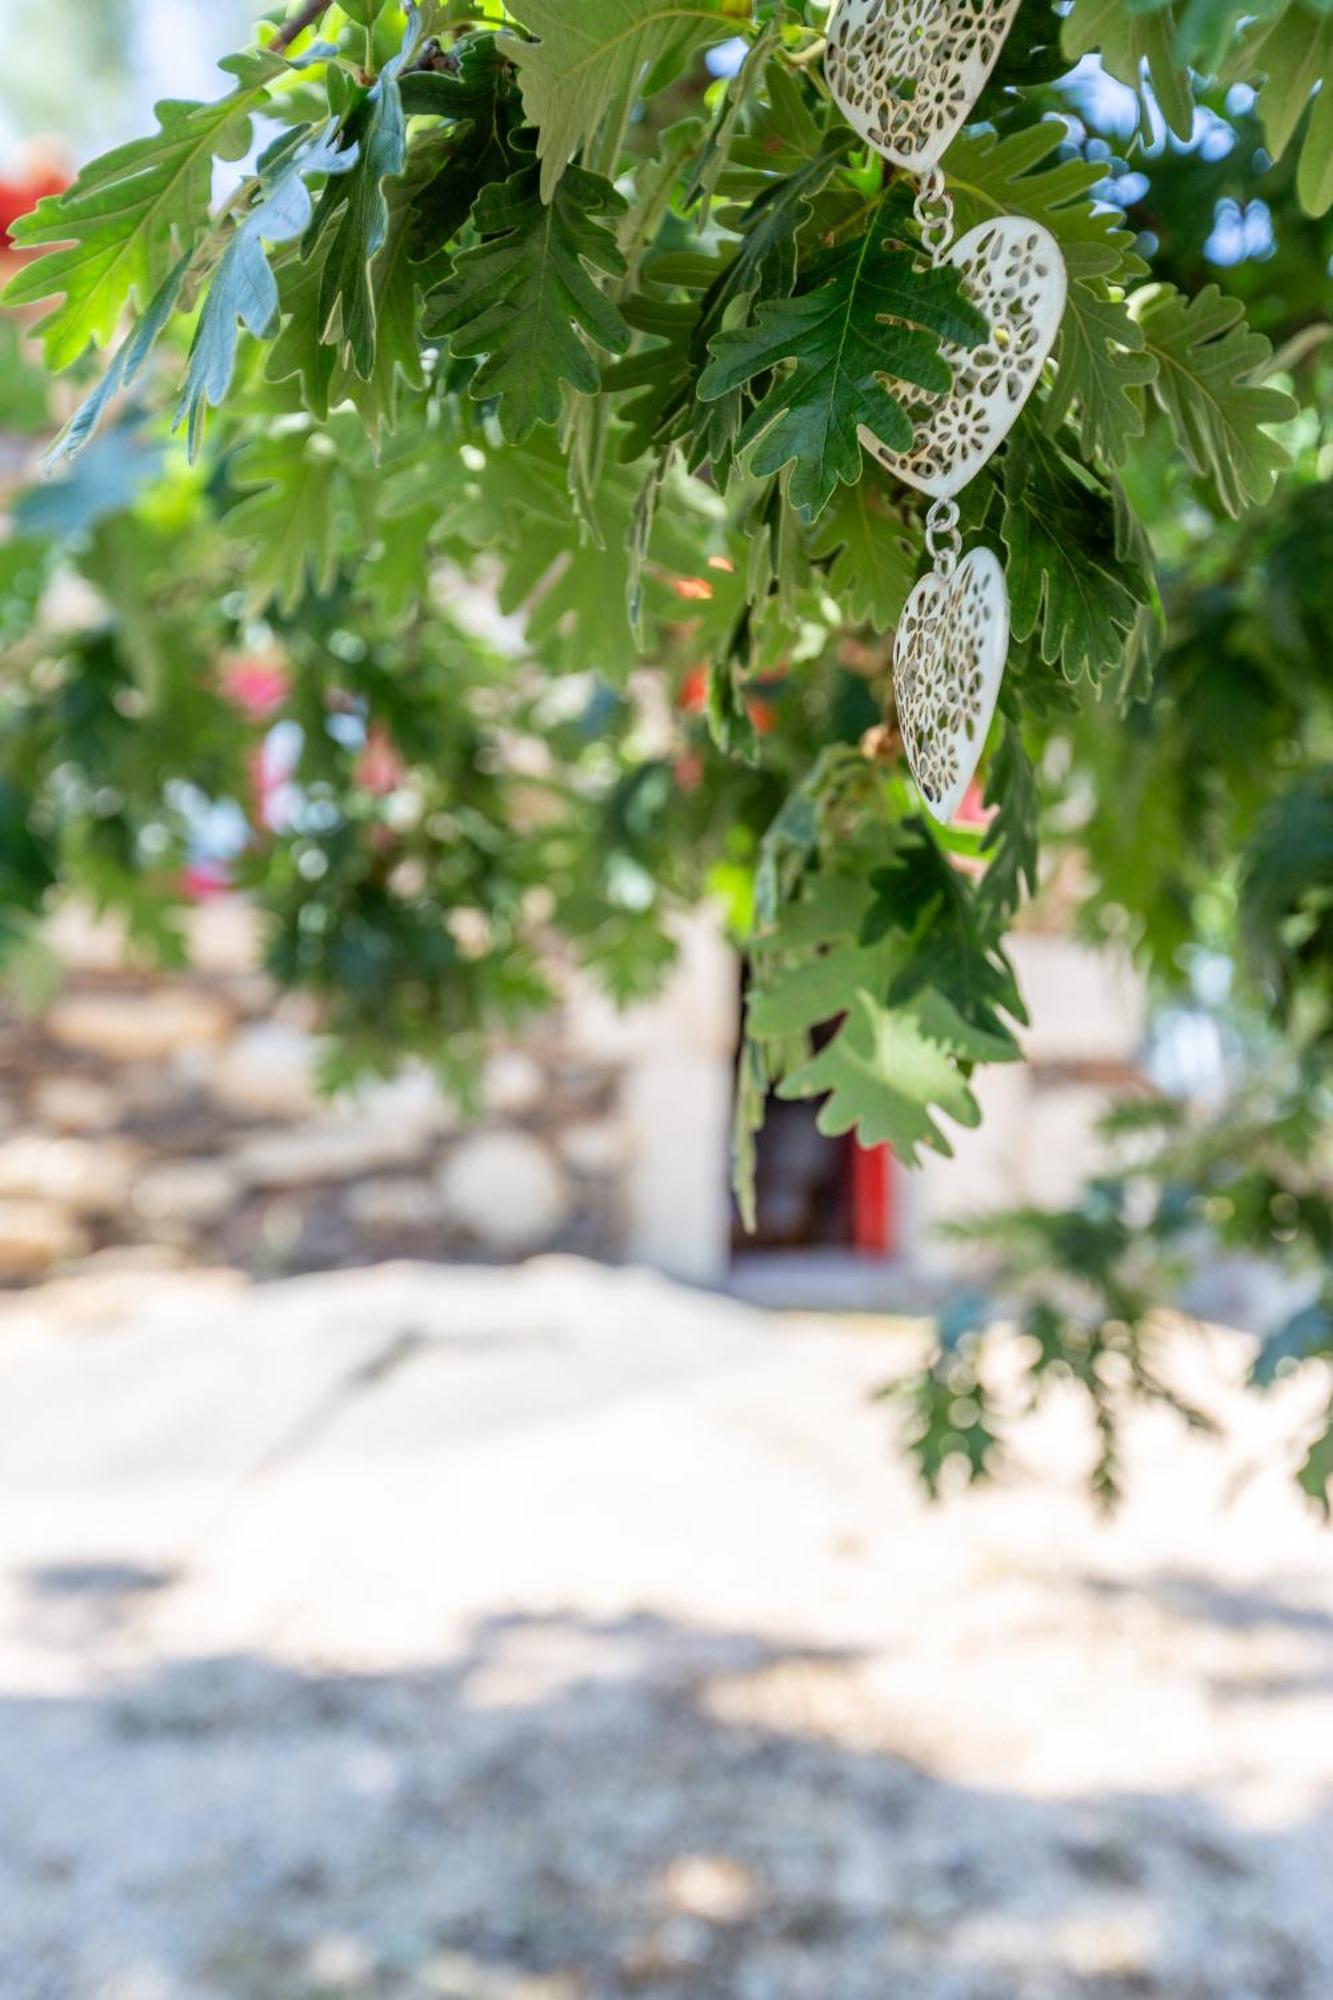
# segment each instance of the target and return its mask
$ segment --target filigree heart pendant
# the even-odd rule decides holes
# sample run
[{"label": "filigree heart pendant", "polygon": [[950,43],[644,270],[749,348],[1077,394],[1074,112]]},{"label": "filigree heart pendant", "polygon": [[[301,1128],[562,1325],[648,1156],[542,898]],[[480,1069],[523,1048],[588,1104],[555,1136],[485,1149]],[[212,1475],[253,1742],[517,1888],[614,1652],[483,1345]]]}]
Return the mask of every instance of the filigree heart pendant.
[{"label": "filigree heart pendant", "polygon": [[828,29],[825,75],[835,100],[859,135],[889,160],[916,172],[936,164],[965,122],[989,76],[1017,11],[1019,0],[841,0]]},{"label": "filigree heart pendant", "polygon": [[961,269],[965,293],[989,325],[989,336],[971,351],[945,342],[940,351],[954,373],[951,389],[936,396],[897,384],[898,397],[917,427],[909,450],[895,452],[863,428],[862,443],[894,476],[935,497],[953,497],[982,469],[1009,431],[1035,387],[1059,330],[1067,294],[1067,274],[1059,248],[1049,231],[1024,217],[1002,217],[971,229],[953,247],[946,260]]},{"label": "filigree heart pendant", "polygon": [[1000,562],[990,550],[979,547],[963,558],[949,577],[933,572],[922,578],[908,598],[896,634],[893,674],[898,722],[913,777],[933,817],[946,824],[957,814],[977,769],[994,712],[1006,661],[1009,635],[1008,595]]}]

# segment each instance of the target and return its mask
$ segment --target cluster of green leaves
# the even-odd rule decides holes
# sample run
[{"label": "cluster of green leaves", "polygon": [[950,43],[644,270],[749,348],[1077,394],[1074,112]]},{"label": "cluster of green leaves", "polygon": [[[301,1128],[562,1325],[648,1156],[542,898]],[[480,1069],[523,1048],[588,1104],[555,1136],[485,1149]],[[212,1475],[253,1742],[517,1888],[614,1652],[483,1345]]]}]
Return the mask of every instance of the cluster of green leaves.
[{"label": "cluster of green leaves", "polygon": [[[1010,728],[994,768],[998,812],[985,836],[943,836],[910,807],[901,779],[889,778],[859,748],[831,747],[786,804],[765,838],[757,872],[745,1057],[736,1112],[737,1183],[746,1198],[753,1185],[753,1142],[770,1088],[787,1099],[823,1098],[819,1127],[833,1137],[855,1129],[863,1145],[889,1144],[899,1158],[914,1165],[922,1146],[948,1152],[941,1114],[966,1127],[980,1122],[969,1078],[976,1064],[1020,1057],[1014,1026],[1024,1019],[1022,1002],[1003,948],[1003,934],[1024,887],[1034,884],[1036,860],[1035,784],[1016,731]],[[956,864],[966,854],[992,857],[979,885]]]},{"label": "cluster of green leaves", "polygon": [[87,452],[70,480],[20,493],[0,568],[0,603],[8,621],[6,687],[0,705],[0,812],[5,828],[0,917],[13,975],[44,984],[40,920],[56,890],[122,922],[134,952],[171,965],[183,959],[191,901],[217,878],[251,895],[266,923],[268,964],[281,983],[319,996],[332,1034],[332,1081],[419,1056],[465,1098],[487,1035],[551,1004],[552,964],[577,963],[622,1001],[651,988],[671,959],[670,917],[703,894],[710,868],[746,850],[781,799],[782,779],[722,760],[698,716],[686,723],[677,752],[701,765],[692,785],[676,783],[671,759],[644,752],[639,707],[597,676],[571,677],[558,702],[526,648],[515,658],[442,608],[387,614],[381,581],[337,562],[318,591],[303,589],[298,612],[248,606],[248,536],[263,526],[234,487],[181,471],[162,477],[162,454],[135,431],[113,430]]},{"label": "cluster of green leaves", "polygon": [[[1086,810],[1064,831],[1092,878],[1081,920],[1095,940],[1133,946],[1162,993],[1196,1006],[1201,969],[1232,1080],[1224,1103],[1206,1115],[1165,1098],[1133,1099],[1108,1119],[1106,1166],[1066,1205],[1003,1209],[953,1233],[977,1254],[976,1280],[941,1313],[926,1362],[888,1392],[905,1412],[909,1443],[931,1490],[993,1473],[1018,1422],[1052,1385],[1077,1385],[1095,1417],[1094,1486],[1109,1505],[1120,1493],[1123,1419],[1142,1400],[1173,1403],[1190,1423],[1203,1421],[1172,1387],[1185,1321],[1173,1310],[1230,1253],[1283,1272],[1293,1305],[1263,1334],[1251,1380],[1263,1388],[1297,1370],[1333,1375],[1333,607],[1325,581],[1333,547],[1328,421],[1307,424],[1293,477],[1269,512],[1235,523],[1203,517],[1178,524],[1163,583],[1169,634],[1149,690],[1114,732],[1075,714],[1061,742]],[[1292,1466],[1301,1487],[1325,1514],[1333,1512],[1333,1379],[1329,1379],[1322,1416],[1299,1441]]]},{"label": "cluster of green leaves", "polygon": [[[387,650],[445,648],[433,670],[400,666],[447,727],[457,634],[439,605],[441,575],[483,583],[523,625],[522,654],[549,676],[589,676],[612,727],[638,662],[706,671],[710,782],[718,825],[747,801],[732,847],[709,854],[750,921],[754,976],[743,1065],[740,1165],[769,1091],[824,1098],[824,1125],[915,1154],[975,1119],[974,1067],[1015,1057],[1022,1012],[1003,937],[1036,873],[1039,763],[1053,734],[1090,714],[1103,734],[1148,686],[1163,633],[1156,567],[1131,475],[1141,455],[1173,458],[1176,493],[1214,519],[1266,500],[1285,455],[1271,433],[1296,407],[1265,375],[1282,323],[1251,331],[1236,300],[1159,258],[1107,183],[1109,149],[1067,117],[1056,79],[1092,47],[1185,133],[1216,69],[1256,85],[1270,152],[1284,152],[1317,71],[1292,67],[1294,0],[1233,44],[1230,0],[1026,6],[977,113],[944,162],[961,227],[994,214],[1027,214],[1052,229],[1070,269],[1070,302],[1052,365],[1010,441],[965,496],[965,534],[1003,554],[1014,608],[1011,667],[985,773],[990,830],[931,830],[914,799],[893,726],[869,731],[887,688],[888,639],[920,562],[923,505],[862,453],[860,428],[905,446],[912,430],[901,385],[948,391],[947,350],[986,336],[952,269],[922,256],[907,187],[847,129],[823,85],[817,60],[826,11],[801,0],[360,0],[228,63],[232,89],[214,105],[163,104],[156,135],[98,160],[15,231],[26,252],[10,300],[57,300],[40,329],[53,368],[119,343],[61,440],[77,456],[120,403],[176,376],[177,417],[231,542],[239,618],[291,633],[374,632]],[[337,855],[290,877],[287,921],[335,938],[356,925],[315,883],[377,878],[377,842],[355,814]],[[1295,193],[1311,217],[1325,204],[1327,88],[1308,113]],[[656,908],[654,877],[696,893],[713,877],[660,851],[621,878]],[[495,988],[535,993],[538,982],[515,930],[496,925]],[[427,906],[404,960],[389,953],[364,984],[405,982],[441,912]],[[282,966],[336,997],[347,988],[309,939]],[[410,1028],[417,1044],[475,1017],[430,1000]],[[426,986],[471,979],[441,941]],[[702,58],[739,37],[744,60],[716,81]],[[662,812],[659,835],[700,815],[690,797]],[[662,952],[626,920],[649,972]],[[218,203],[213,182],[228,162],[239,179]],[[657,781],[631,787],[639,813]]]},{"label": "cluster of green leaves", "polygon": [[[958,1293],[936,1321],[927,1360],[881,1392],[905,1411],[907,1445],[931,1493],[992,1475],[1012,1449],[1012,1433],[1053,1389],[1077,1388],[1090,1410],[1097,1445],[1089,1468],[1093,1493],[1109,1508],[1122,1497],[1124,1424],[1136,1405],[1164,1404],[1197,1431],[1214,1431],[1218,1424],[1180,1389],[1180,1343],[1189,1320],[1170,1308],[1202,1266],[1231,1251],[1262,1258],[1287,1276],[1303,1297],[1261,1340],[1249,1373],[1253,1386],[1267,1389],[1299,1367],[1333,1369],[1333,1206],[1328,1199],[1328,1137],[1333,1104],[1326,1068],[1305,1060],[1285,1063],[1236,1094],[1223,1113],[1196,1123],[1172,1100],[1131,1100],[1107,1119],[1106,1140],[1122,1152],[1067,1206],[1006,1209],[952,1228],[951,1237],[984,1259],[986,1282]],[[1292,1467],[1298,1485],[1327,1518],[1333,1518],[1333,1392],[1321,1417],[1298,1442]]]}]

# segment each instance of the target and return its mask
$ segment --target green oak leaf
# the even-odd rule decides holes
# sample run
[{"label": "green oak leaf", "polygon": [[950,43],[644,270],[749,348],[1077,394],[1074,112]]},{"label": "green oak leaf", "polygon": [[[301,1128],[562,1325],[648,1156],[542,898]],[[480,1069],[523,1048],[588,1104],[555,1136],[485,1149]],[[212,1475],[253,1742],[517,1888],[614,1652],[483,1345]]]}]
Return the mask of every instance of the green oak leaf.
[{"label": "green oak leaf", "polygon": [[687,460],[693,470],[710,460],[718,476],[725,476],[745,409],[741,389],[706,404],[695,401],[695,380],[708,363],[710,340],[727,326],[746,322],[758,301],[788,296],[795,283],[801,234],[809,221],[812,201],[829,180],[848,149],[852,135],[844,129],[834,133],[784,176],[766,176],[752,204],[730,223],[740,236],[732,253],[720,257],[671,252],[648,259],[643,274],[657,285],[685,290],[693,296],[690,305],[639,294],[624,303],[626,316],[634,328],[666,343],[641,350],[609,372],[604,385],[614,393],[634,392],[635,400],[621,412],[633,423],[635,437],[660,444],[688,432]]},{"label": "green oak leaf", "polygon": [[304,406],[322,422],[331,408],[346,399],[355,404],[375,440],[398,427],[402,386],[422,388],[425,378],[419,327],[421,290],[430,280],[430,267],[413,262],[411,250],[416,182],[411,172],[388,190],[389,227],[386,241],[370,267],[369,280],[374,309],[375,347],[369,374],[361,376],[344,350],[321,339],[321,267],[318,260],[293,259],[279,271],[282,329],[269,351],[266,378],[274,383],[299,375]]},{"label": "green oak leaf", "polygon": [[628,426],[624,447],[627,460],[639,460],[657,440],[669,437],[673,423],[687,411],[693,375],[690,352],[698,322],[697,306],[635,294],[622,302],[623,316],[634,331],[646,335],[654,344],[642,347],[603,370],[602,387],[608,394],[627,398],[617,409],[617,416]]},{"label": "green oak leaf", "polygon": [[523,161],[514,157],[513,141],[522,119],[521,103],[509,68],[500,57],[498,37],[489,34],[466,37],[452,50],[453,71],[417,69],[401,77],[399,87],[404,110],[409,117],[432,116],[448,122],[432,171],[415,193],[411,255],[424,262],[440,252],[461,232],[484,186],[505,180]]},{"label": "green oak leaf", "polygon": [[1177,441],[1193,469],[1210,482],[1222,507],[1233,516],[1268,498],[1278,473],[1290,462],[1286,449],[1264,428],[1294,416],[1296,405],[1285,392],[1254,380],[1272,353],[1269,341],[1246,326],[1243,306],[1210,283],[1191,299],[1167,286],[1144,287],[1132,300],[1133,313],[1142,330],[1147,351],[1158,365],[1151,391],[1168,418]]},{"label": "green oak leaf", "polygon": [[339,149],[336,118],[314,137],[291,134],[261,164],[264,194],[235,229],[206,293],[192,345],[186,379],[175,423],[186,424],[191,456],[199,449],[207,406],[220,404],[227,394],[234,370],[239,321],[258,337],[269,337],[279,324],[280,291],[263,245],[285,244],[305,234],[314,209],[307,178],[348,173],[357,163],[356,145]]},{"label": "green oak leaf", "polygon": [[1005,1060],[1018,1054],[1007,1019],[1024,1020],[1023,1004],[1010,964],[981,921],[978,895],[945,854],[923,820],[907,821],[899,851],[869,878],[874,895],[862,923],[860,941],[898,934],[906,941],[887,992],[888,1002],[899,1005],[931,987],[947,998],[971,1032],[986,1040],[985,1060]]},{"label": "green oak leaf", "polygon": [[61,294],[61,301],[40,324],[48,365],[59,370],[77,360],[90,343],[109,343],[126,302],[146,303],[164,285],[173,267],[192,247],[208,221],[214,159],[241,159],[250,145],[250,114],[266,99],[267,87],[288,65],[263,53],[228,58],[221,66],[238,80],[227,97],[210,104],[170,100],[157,104],[158,133],[120,146],[86,165],[65,193],[44,198],[10,233],[23,250],[52,246],[17,272],[4,296],[7,304],[24,306]]},{"label": "green oak leaf", "polygon": [[[734,253],[706,279],[676,405],[690,431],[689,462],[695,469],[709,460],[720,477],[728,473],[744,415],[744,396],[740,388],[708,404],[696,398],[696,379],[708,363],[710,343],[718,332],[747,323],[759,301],[788,297],[795,285],[803,234],[811,220],[813,204],[844,158],[852,136],[846,128],[836,128],[828,135],[809,134],[814,148],[780,177],[766,176],[748,207],[727,219],[741,239]],[[782,72],[771,72],[775,85]]]},{"label": "green oak leaf", "polygon": [[879,632],[894,628],[920,568],[921,537],[901,511],[902,491],[876,465],[868,465],[859,483],[841,487],[809,538],[810,555],[828,562],[826,585],[847,619],[871,624]]},{"label": "green oak leaf", "polygon": [[[549,201],[567,164],[583,149],[586,163],[613,174],[620,151],[620,143],[636,98],[649,92],[657,76],[669,82],[698,50],[731,37],[752,18],[751,0],[517,0],[509,11],[536,40],[505,37],[504,52],[518,67],[528,122],[537,128],[542,200]],[[595,160],[589,152],[600,133],[604,144]]]},{"label": "green oak leaf", "polygon": [[724,397],[777,369],[742,428],[740,446],[755,445],[754,471],[769,475],[792,463],[791,503],[810,520],[822,513],[840,483],[854,484],[862,474],[860,430],[863,426],[890,448],[904,450],[911,445],[913,425],[886,377],[939,393],[949,389],[952,373],[938,351],[941,339],[971,348],[986,336],[986,323],[965,298],[953,267],[921,267],[910,249],[888,247],[879,229],[871,228],[857,241],[824,255],[813,270],[811,288],[788,299],[762,303],[749,325],[720,333],[711,342],[712,359],[699,382],[699,395],[705,402]]},{"label": "green oak leaf", "polygon": [[578,167],[569,169],[548,204],[540,199],[538,168],[531,166],[483,192],[472,217],[482,241],[459,256],[449,279],[430,296],[430,330],[447,339],[452,355],[482,359],[470,389],[478,400],[496,399],[503,436],[512,443],[524,441],[538,424],[554,424],[561,413],[563,383],[589,395],[599,388],[600,376],[589,342],[612,354],[625,352],[631,331],[618,307],[598,288],[593,271],[619,276],[625,264],[614,237],[598,218],[620,216],[626,205],[607,181]]},{"label": "green oak leaf", "polygon": [[48,468],[64,457],[75,458],[93,436],[114,399],[133,386],[175,311],[192,256],[187,251],[168,275],[141,318],[131,327],[94,390],[83,400],[48,451],[45,462]]},{"label": "green oak leaf", "polygon": [[407,160],[407,126],[398,80],[416,45],[420,21],[411,9],[401,49],[384,67],[347,126],[347,136],[356,144],[356,160],[349,172],[329,180],[303,246],[307,255],[332,220],[332,239],[323,257],[319,295],[321,339],[338,345],[347,365],[364,380],[370,376],[376,357],[377,295],[369,271],[389,236],[390,212],[385,183],[402,176]]},{"label": "green oak leaf", "polygon": [[[759,1040],[787,1039],[819,1027],[840,1015],[853,992],[863,989],[883,995],[889,980],[892,955],[881,942],[862,944],[852,938],[829,940],[827,949],[815,951],[798,962],[773,970],[766,966],[750,995],[747,1016],[747,1031]],[[766,959],[783,945],[793,946],[801,935],[798,919],[796,926],[784,920],[779,937],[761,940]],[[868,892],[866,884],[847,881],[847,894],[855,890],[857,909],[865,909]],[[809,901],[822,911],[823,883]]]},{"label": "green oak leaf", "polygon": [[344,369],[346,392],[374,435],[397,428],[401,387],[421,388],[425,380],[420,332],[420,292],[430,269],[414,262],[411,253],[413,221],[412,188],[402,182],[389,193],[387,236],[368,273],[375,336],[370,368]]},{"label": "green oak leaf", "polygon": [[712,122],[696,152],[680,205],[688,211],[698,203],[700,227],[707,226],[711,204],[735,154],[741,123],[780,39],[780,23],[775,19],[767,23],[749,49],[723,93]]},{"label": "green oak leaf", "polygon": [[265,369],[266,378],[275,383],[299,375],[301,399],[308,411],[321,422],[326,421],[333,399],[333,383],[340,370],[335,349],[322,343],[319,336],[320,265],[295,255],[287,259],[278,270],[280,329],[270,346]]},{"label": "green oak leaf", "polygon": [[283,613],[295,612],[311,585],[318,592],[328,591],[336,568],[336,492],[338,465],[336,448],[328,436],[304,426],[294,426],[247,445],[237,456],[233,475],[246,496],[225,516],[227,534],[253,545],[248,581],[248,607],[256,613],[273,604]]},{"label": "green oak leaf", "polygon": [[984,1054],[941,995],[932,992],[901,1008],[887,1007],[862,988],[844,995],[845,1021],[825,1047],[785,1075],[777,1085],[778,1096],[792,1101],[825,1096],[817,1121],[820,1131],[834,1137],[854,1131],[863,1148],[887,1143],[904,1163],[916,1165],[923,1147],[948,1155],[953,1150],[938,1121],[937,1112],[970,1129],[980,1124],[980,1110],[958,1058],[972,1059]]},{"label": "green oak leaf", "polygon": [[1022,215],[1045,226],[1060,244],[1071,277],[1140,276],[1146,268],[1133,250],[1134,238],[1120,211],[1092,200],[1092,191],[1106,174],[1103,164],[1076,157],[1052,160],[1068,142],[1064,121],[1050,118],[1001,136],[992,130],[973,130],[956,139],[945,156],[944,166],[960,229],[997,216]]},{"label": "green oak leaf", "polygon": [[1056,348],[1057,374],[1045,411],[1047,429],[1053,434],[1073,408],[1083,452],[1113,469],[1123,465],[1134,443],[1143,435],[1146,421],[1141,390],[1157,376],[1157,358],[1147,353],[1144,333],[1123,304],[1095,282],[1076,280],[1071,284],[1068,305]]},{"label": "green oak leaf", "polygon": [[[554,672],[597,670],[610,682],[623,680],[640,658],[626,614],[640,478],[609,453],[606,470],[590,500],[590,522],[584,539],[571,527],[567,472],[556,430],[541,426],[522,446],[485,449],[471,466],[451,459],[445,526],[470,551],[504,557],[497,602],[505,615],[522,613],[528,638]],[[672,487],[672,507],[660,509],[651,525],[650,544],[653,560],[675,575],[698,564],[698,495],[682,492],[683,482]],[[648,580],[655,610],[679,602],[663,583]],[[440,475],[432,473],[429,489],[439,508]]]},{"label": "green oak leaf", "polygon": [[1010,557],[1007,566],[1013,636],[1020,642],[1036,635],[1043,662],[1058,665],[1068,682],[1086,677],[1095,682],[1121,661],[1143,606],[1151,600],[1151,578],[1120,549],[1110,494],[1032,426],[1023,425],[1012,436],[1002,462],[1000,477],[1004,500],[1002,535]]},{"label": "green oak leaf", "polygon": [[788,295],[795,282],[801,234],[809,220],[812,204],[844,159],[850,142],[848,133],[837,129],[825,137],[816,151],[783,176],[766,181],[748,207],[735,219],[740,241],[706,291],[701,317],[704,341],[721,328],[737,300],[763,300]]},{"label": "green oak leaf", "polygon": [[439,521],[435,504],[427,500],[405,514],[393,516],[383,522],[381,535],[369,550],[359,574],[360,586],[378,605],[383,615],[392,620],[403,619],[427,599],[432,558],[432,537]]},{"label": "green oak leaf", "polygon": [[[935,1113],[972,1125],[978,1114],[966,1079],[973,1063],[1016,1060],[1019,1050],[1008,1018],[1023,1019],[1022,1003],[1004,956],[986,929],[981,905],[970,883],[954,869],[923,822],[910,821],[860,851],[858,873],[844,848],[825,866],[817,865],[819,802],[806,788],[793,796],[773,832],[800,806],[799,852],[804,872],[791,897],[750,939],[752,977],[747,1007],[747,1045],[784,1098],[829,1097],[820,1114],[820,1129],[835,1135],[855,1128],[862,1145],[888,1142],[910,1163],[923,1145],[949,1150]],[[819,782],[826,806],[834,804],[840,767],[834,764]],[[812,1037],[836,1029],[815,1054]]]},{"label": "green oak leaf", "polygon": [[993,812],[982,846],[989,865],[976,893],[980,922],[1002,932],[1021,905],[1025,896],[1035,896],[1038,887],[1039,829],[1039,796],[1036,773],[1024,747],[1020,728],[1013,722],[1008,722],[990,761],[984,802]]}]

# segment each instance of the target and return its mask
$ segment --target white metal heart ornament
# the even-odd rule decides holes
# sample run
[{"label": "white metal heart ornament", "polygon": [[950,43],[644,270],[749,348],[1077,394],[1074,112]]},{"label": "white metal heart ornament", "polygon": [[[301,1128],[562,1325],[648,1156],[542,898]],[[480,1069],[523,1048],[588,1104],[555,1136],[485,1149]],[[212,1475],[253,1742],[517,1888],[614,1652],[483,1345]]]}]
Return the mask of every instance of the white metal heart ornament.
[{"label": "white metal heart ornament", "polygon": [[1010,604],[1002,566],[991,550],[979,547],[964,557],[950,573],[929,572],[910,593],[897,628],[893,672],[898,723],[913,776],[932,817],[945,824],[954,818],[975,775],[996,705],[1008,650]]},{"label": "white metal heart ornament", "polygon": [[893,451],[863,427],[860,438],[872,455],[896,477],[935,497],[955,496],[982,468],[1004,440],[1036,385],[1059,331],[1067,297],[1067,271],[1058,245],[1049,230],[1025,217],[1006,216],[978,225],[959,239],[944,259],[962,272],[963,290],[991,329],[985,341],[973,350],[942,342],[941,355],[954,372],[950,389],[935,396],[901,385],[897,393],[917,425],[911,447]]},{"label": "white metal heart ornament", "polygon": [[858,134],[889,160],[914,172],[936,165],[966,120],[992,70],[1016,14],[1020,0],[840,0],[828,30],[825,75],[835,100]]}]

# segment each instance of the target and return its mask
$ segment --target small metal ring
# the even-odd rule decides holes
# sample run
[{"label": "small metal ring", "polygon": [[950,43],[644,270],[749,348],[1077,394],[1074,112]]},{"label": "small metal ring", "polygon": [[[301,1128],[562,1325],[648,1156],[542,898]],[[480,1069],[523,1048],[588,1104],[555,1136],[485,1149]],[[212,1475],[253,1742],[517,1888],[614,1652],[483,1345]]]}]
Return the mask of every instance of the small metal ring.
[{"label": "small metal ring", "polygon": [[925,537],[926,547],[936,573],[947,579],[952,576],[962,555],[962,538],[959,526],[959,506],[954,498],[938,498],[932,504],[926,515]]},{"label": "small metal ring", "polygon": [[954,239],[954,203],[947,189],[942,169],[936,164],[921,177],[914,203],[913,213],[920,231],[922,242],[934,265],[941,264]]}]

